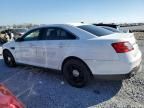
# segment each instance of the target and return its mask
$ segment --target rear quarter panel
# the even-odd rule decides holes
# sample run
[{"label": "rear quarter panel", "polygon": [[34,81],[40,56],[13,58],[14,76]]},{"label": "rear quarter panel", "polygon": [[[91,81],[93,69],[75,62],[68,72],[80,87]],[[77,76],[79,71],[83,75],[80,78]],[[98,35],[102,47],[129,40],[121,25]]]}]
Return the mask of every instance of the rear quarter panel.
[{"label": "rear quarter panel", "polygon": [[62,64],[63,61],[67,58],[71,56],[77,57],[83,60],[90,60],[107,61],[112,61],[120,59],[118,57],[118,56],[115,51],[112,47],[111,45],[112,41],[108,40],[102,40],[92,39],[90,40],[83,40],[71,41],[67,41],[65,47],[64,46],[65,51],[64,49],[65,52],[63,56],[60,64]]}]

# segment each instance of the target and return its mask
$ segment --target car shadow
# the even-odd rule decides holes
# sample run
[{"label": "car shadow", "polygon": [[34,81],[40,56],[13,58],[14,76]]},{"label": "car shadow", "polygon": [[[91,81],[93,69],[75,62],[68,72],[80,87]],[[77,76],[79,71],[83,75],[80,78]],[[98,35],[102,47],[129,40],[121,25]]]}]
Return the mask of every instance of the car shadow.
[{"label": "car shadow", "polygon": [[[5,76],[4,84],[22,101],[27,107],[36,108],[40,108],[57,107],[61,108],[70,107],[75,107],[84,108],[94,106],[106,101],[110,99],[116,95],[119,91],[120,90],[122,85],[122,81],[105,81],[93,80],[90,84],[83,88],[76,88],[69,85],[64,79],[61,73],[58,71],[48,69],[44,69],[30,66],[26,66],[22,65],[12,69],[5,66],[2,59],[0,59],[0,68],[1,68],[5,71],[11,70],[12,74],[11,75],[10,71],[6,73],[10,75],[6,77]],[[3,73],[3,76],[0,75],[0,78],[7,74]],[[0,73],[1,75],[2,70],[1,69]],[[18,70],[16,73],[14,71]]]},{"label": "car shadow", "polygon": [[[83,88],[76,88],[72,87],[63,79],[62,75],[55,71],[51,70],[47,71],[49,72],[42,72],[43,75],[40,77],[43,79],[45,79],[45,82],[44,80],[39,84],[33,87],[33,89],[31,92],[29,91],[22,96],[21,95],[21,99],[26,103],[24,104],[32,105],[30,104],[32,103],[36,103],[34,104],[38,107],[44,108],[49,107],[75,107],[84,108],[97,105],[101,103],[110,99],[118,93],[121,88],[122,84],[122,81],[107,81],[93,80],[90,84]],[[39,100],[40,98],[40,102]],[[31,107],[33,106],[29,106]]]}]

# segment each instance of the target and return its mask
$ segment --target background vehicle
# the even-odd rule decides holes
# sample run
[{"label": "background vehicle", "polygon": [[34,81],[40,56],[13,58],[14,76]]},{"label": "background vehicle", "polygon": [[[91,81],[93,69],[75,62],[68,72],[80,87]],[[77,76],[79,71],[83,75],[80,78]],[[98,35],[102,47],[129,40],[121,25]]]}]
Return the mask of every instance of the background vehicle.
[{"label": "background vehicle", "polygon": [[3,45],[3,54],[4,60],[7,65],[11,67],[16,66],[17,63],[19,63],[31,65],[59,70],[62,70],[64,76],[67,81],[73,86],[78,87],[82,87],[86,85],[89,81],[92,76],[100,76],[105,77],[103,76],[118,78],[127,78],[131,72],[138,70],[141,62],[141,57],[142,55],[139,49],[133,34],[125,33],[115,33],[111,31],[93,25],[83,24],[72,25],[64,24],[58,24],[54,25],[50,25],[36,28],[31,30],[26,33],[20,38],[14,41],[7,43]]},{"label": "background vehicle", "polygon": [[26,31],[27,33],[27,29],[23,28],[14,28],[16,29],[11,29],[20,35],[23,35]]},{"label": "background vehicle", "polygon": [[104,26],[111,27],[117,29],[119,28],[119,25],[113,24],[106,24],[100,23],[98,24],[94,24],[92,25],[99,26]]},{"label": "background vehicle", "polygon": [[109,30],[113,32],[120,33],[120,31],[114,28],[106,26],[99,26],[105,29]]},{"label": "background vehicle", "polygon": [[27,30],[28,29],[22,28],[18,28],[16,29],[6,29],[1,31],[0,34],[0,43],[3,44],[13,39],[13,38],[16,39],[22,36]]},{"label": "background vehicle", "polygon": [[11,35],[11,30],[9,29],[5,30],[2,30],[0,33],[0,43],[3,44],[7,42],[12,38]]},{"label": "background vehicle", "polygon": [[28,29],[24,28],[16,28],[12,29],[12,30],[14,34],[15,38],[21,37],[24,33],[28,31]]},{"label": "background vehicle", "polygon": [[[101,26],[106,28],[107,26],[107,29],[110,29],[109,27],[116,29],[120,32],[127,33],[129,33],[129,30],[128,29],[124,29],[119,26],[120,25],[114,24],[106,24],[101,23],[97,24],[92,24],[96,26]],[[110,31],[111,31],[112,30],[110,30]]]}]

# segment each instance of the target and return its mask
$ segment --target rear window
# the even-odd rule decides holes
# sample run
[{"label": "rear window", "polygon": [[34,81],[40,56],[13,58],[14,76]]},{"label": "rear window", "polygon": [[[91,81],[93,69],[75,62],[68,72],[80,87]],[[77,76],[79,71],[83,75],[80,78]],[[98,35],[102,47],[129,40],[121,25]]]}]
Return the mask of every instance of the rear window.
[{"label": "rear window", "polygon": [[113,34],[113,32],[103,28],[92,25],[81,25],[83,26],[78,26],[78,28],[82,29],[95,35],[101,37],[99,36],[103,36]]},{"label": "rear window", "polygon": [[111,27],[102,26],[102,28],[109,30],[113,32],[116,32],[118,33],[121,32],[116,29]]}]

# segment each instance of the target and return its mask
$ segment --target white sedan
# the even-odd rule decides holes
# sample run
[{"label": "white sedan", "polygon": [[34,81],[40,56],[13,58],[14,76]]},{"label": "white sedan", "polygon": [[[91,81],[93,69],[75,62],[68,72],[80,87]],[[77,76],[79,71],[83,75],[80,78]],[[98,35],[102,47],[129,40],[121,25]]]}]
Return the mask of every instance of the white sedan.
[{"label": "white sedan", "polygon": [[133,34],[127,33],[115,33],[105,29],[93,25],[85,24],[56,24],[52,24],[54,25],[49,25],[32,29],[26,33],[20,38],[14,41],[9,42],[3,45],[3,57],[5,62],[8,66],[13,67],[20,63],[25,64],[46,68],[50,68],[62,71],[65,78],[72,86],[78,87],[82,87],[86,85],[90,80],[92,75],[93,76],[104,78],[108,78],[121,79],[126,78],[133,72],[138,70],[140,66],[142,59],[142,54],[139,49]]}]

